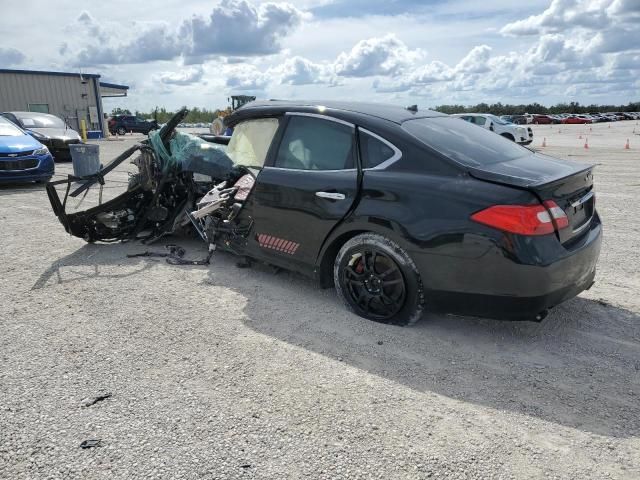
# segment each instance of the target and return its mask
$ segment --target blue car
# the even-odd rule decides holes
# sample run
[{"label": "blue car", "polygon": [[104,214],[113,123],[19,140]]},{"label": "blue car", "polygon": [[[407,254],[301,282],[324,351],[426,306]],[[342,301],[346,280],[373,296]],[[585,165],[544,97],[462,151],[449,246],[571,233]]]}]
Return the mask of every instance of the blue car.
[{"label": "blue car", "polygon": [[54,160],[49,150],[34,138],[8,120],[0,116],[0,183],[19,182],[46,182],[54,175]]}]

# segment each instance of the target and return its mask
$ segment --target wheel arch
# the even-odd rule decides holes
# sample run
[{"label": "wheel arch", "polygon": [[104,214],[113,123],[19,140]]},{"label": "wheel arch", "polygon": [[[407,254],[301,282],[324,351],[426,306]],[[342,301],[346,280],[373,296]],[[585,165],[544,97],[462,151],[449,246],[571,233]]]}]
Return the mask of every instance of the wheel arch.
[{"label": "wheel arch", "polygon": [[504,132],[500,134],[500,135],[512,141],[515,141],[515,139],[514,135],[508,132]]},{"label": "wheel arch", "polygon": [[344,244],[352,238],[360,234],[367,233],[375,233],[388,238],[404,248],[407,242],[402,239],[401,230],[398,224],[390,220],[376,217],[369,217],[365,219],[352,219],[340,225],[328,236],[323,245],[318,256],[315,269],[321,288],[330,288],[334,286],[333,275],[333,264],[338,253]]}]

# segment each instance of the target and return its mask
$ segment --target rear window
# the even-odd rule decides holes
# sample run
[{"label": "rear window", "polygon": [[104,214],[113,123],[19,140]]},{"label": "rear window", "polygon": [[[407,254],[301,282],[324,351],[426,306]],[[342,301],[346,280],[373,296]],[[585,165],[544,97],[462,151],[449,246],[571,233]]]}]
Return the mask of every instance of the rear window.
[{"label": "rear window", "polygon": [[436,117],[411,120],[403,123],[403,128],[428,146],[457,162],[467,166],[480,166],[508,161],[530,155],[530,151],[495,133],[462,120],[456,117]]}]

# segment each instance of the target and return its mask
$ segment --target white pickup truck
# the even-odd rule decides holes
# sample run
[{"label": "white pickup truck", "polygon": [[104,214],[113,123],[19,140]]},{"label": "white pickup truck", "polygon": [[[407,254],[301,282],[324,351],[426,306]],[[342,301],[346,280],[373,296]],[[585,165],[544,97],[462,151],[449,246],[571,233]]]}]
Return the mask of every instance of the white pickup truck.
[{"label": "white pickup truck", "polygon": [[533,139],[533,132],[531,128],[524,125],[518,125],[507,122],[492,114],[471,113],[453,115],[471,123],[490,130],[506,138],[522,145],[528,145],[532,143]]}]

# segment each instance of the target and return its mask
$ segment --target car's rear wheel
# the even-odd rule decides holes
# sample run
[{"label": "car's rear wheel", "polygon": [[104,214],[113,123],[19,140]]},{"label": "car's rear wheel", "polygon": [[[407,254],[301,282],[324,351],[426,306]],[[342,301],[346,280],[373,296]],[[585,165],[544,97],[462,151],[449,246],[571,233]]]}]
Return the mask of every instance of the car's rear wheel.
[{"label": "car's rear wheel", "polygon": [[125,128],[123,127],[118,127],[116,131],[118,135],[125,135],[127,133]]},{"label": "car's rear wheel", "polygon": [[418,321],[422,314],[424,303],[424,294],[420,276],[414,263],[406,252],[394,242],[380,235],[372,233],[363,233],[347,241],[340,250],[334,262],[334,281],[338,295],[349,309],[360,316],[377,322],[400,325],[410,325]]}]

